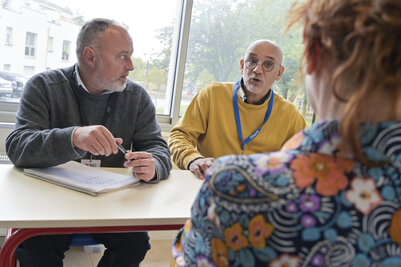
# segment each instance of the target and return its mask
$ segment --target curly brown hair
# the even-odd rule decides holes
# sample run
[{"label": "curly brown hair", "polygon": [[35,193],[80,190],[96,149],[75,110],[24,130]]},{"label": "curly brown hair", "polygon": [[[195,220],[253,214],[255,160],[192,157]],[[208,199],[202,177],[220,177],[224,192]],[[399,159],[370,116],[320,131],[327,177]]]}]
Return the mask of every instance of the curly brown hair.
[{"label": "curly brown hair", "polygon": [[330,73],[326,77],[336,98],[341,101],[346,103],[340,125],[340,131],[345,141],[351,148],[359,160],[366,162],[360,146],[358,135],[362,116],[369,108],[364,100],[377,96],[379,92],[384,92],[391,96],[392,101],[389,113],[385,116],[391,120],[400,121],[396,111],[400,99],[401,83],[401,0],[307,0],[305,1],[296,1],[289,12],[289,21],[287,29],[297,22],[302,22],[304,26],[304,51],[302,61],[303,68],[309,58],[313,57],[314,51],[313,47],[318,44],[327,61],[321,65],[329,64],[332,68]]}]

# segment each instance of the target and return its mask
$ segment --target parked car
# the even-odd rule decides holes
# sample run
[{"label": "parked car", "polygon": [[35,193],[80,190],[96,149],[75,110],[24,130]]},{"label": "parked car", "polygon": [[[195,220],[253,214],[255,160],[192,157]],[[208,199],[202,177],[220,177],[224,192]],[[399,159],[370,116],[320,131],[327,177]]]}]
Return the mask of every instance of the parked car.
[{"label": "parked car", "polygon": [[17,73],[15,73],[0,71],[0,78],[2,78],[11,82],[12,84],[12,92],[11,96],[14,97],[20,97],[22,93],[24,86],[27,80],[27,78]]},{"label": "parked car", "polygon": [[0,77],[0,96],[11,95],[13,93],[12,82],[9,81]]}]

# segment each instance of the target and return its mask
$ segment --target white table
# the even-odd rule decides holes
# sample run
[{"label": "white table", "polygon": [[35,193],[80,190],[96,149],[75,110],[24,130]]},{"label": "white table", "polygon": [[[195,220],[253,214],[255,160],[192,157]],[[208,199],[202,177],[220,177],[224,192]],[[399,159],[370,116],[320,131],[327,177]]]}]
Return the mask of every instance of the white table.
[{"label": "white table", "polygon": [[[202,182],[194,176],[191,172],[183,170],[172,170],[170,177],[157,184],[150,184],[142,183],[134,187],[104,194],[96,197],[59,186],[24,175],[21,168],[16,168],[12,165],[0,165],[0,228],[20,228],[6,240],[0,253],[0,266],[4,267],[13,266],[15,262],[14,253],[17,246],[24,240],[35,235],[63,233],[125,232],[130,231],[165,230],[178,230],[190,216],[190,209]],[[129,170],[122,168],[103,168],[107,170],[123,174],[128,174]]]}]

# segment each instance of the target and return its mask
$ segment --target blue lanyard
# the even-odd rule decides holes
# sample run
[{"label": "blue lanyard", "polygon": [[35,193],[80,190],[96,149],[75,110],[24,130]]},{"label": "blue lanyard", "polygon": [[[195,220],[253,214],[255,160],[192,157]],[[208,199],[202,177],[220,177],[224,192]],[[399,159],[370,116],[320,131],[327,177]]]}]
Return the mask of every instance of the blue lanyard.
[{"label": "blue lanyard", "polygon": [[271,98],[266,112],[265,115],[264,120],[260,128],[255,131],[244,141],[243,140],[242,130],[241,125],[238,103],[237,98],[237,92],[241,85],[241,80],[240,80],[235,83],[233,93],[233,102],[235,117],[237,129],[241,144],[242,152],[244,152],[244,146],[251,141],[258,135],[262,128],[269,118],[273,107],[274,96],[274,92],[271,88],[272,95],[271,93]]}]

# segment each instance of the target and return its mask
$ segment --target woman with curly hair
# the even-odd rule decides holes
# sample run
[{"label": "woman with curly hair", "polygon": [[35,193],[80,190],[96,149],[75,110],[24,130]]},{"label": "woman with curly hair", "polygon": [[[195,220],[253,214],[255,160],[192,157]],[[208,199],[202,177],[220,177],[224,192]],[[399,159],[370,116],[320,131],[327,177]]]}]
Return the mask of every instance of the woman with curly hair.
[{"label": "woman with curly hair", "polygon": [[304,27],[304,50],[302,64],[305,76],[307,94],[311,104],[318,116],[319,121],[296,135],[278,152],[245,156],[228,156],[219,158],[207,173],[204,183],[192,208],[191,218],[180,232],[174,244],[173,251],[178,265],[191,266],[401,266],[401,0],[307,0],[295,3],[290,12],[289,26],[301,21]]}]

